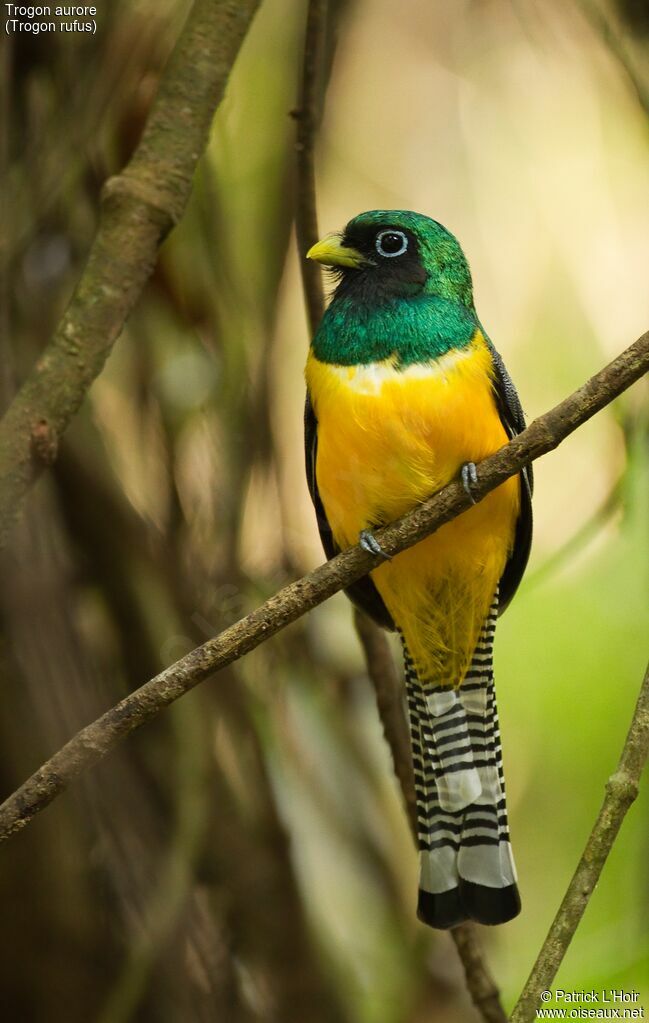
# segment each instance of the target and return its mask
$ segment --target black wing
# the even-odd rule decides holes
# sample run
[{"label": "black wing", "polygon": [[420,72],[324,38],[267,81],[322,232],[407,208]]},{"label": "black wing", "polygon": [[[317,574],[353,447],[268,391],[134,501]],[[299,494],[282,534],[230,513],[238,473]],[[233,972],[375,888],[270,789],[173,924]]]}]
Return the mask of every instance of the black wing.
[{"label": "black wing", "polygon": [[[533,522],[532,514],[533,472],[531,465],[524,468],[520,474],[521,490],[521,505],[515,531],[514,545],[500,581],[499,594],[499,613],[503,613],[514,595],[523,576],[530,552]],[[510,439],[523,431],[526,426],[523,410],[515,387],[506,369],[501,357],[485,334],[485,338],[491,353],[495,372],[493,386],[495,399],[502,423]]]},{"label": "black wing", "polygon": [[[326,556],[329,560],[340,552],[334,540],[319,493],[316,480],[317,436],[317,421],[310,398],[307,392],[304,417],[305,435],[305,452],[307,483],[316,513],[318,529]],[[391,631],[395,630],[395,625],[381,597],[369,576],[365,576],[345,589],[347,595],[354,605],[367,614],[379,625]]]}]

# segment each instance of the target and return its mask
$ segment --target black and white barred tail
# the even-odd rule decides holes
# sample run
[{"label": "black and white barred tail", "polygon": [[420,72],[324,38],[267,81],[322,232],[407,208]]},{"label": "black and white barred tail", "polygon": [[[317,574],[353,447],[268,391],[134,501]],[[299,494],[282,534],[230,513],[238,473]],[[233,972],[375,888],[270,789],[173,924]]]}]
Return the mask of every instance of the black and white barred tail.
[{"label": "black and white barred tail", "polygon": [[482,630],[470,667],[460,688],[422,686],[404,643],[406,687],[416,788],[420,863],[418,917],[435,928],[450,928],[469,918],[484,924],[501,924],[520,913],[520,901],[508,830],[501,748],[493,675],[493,644],[497,614],[497,598]]}]

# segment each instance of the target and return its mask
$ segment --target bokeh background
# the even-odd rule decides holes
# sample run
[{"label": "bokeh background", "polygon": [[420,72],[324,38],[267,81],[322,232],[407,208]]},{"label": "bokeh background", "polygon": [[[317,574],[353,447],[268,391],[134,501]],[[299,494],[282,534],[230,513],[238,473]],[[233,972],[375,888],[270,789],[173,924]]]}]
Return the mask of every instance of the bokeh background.
[{"label": "bokeh background", "polygon": [[[0,997],[3,1019],[68,1023],[146,1021],[413,1023],[475,1019],[452,942],[415,921],[416,861],[347,600],[340,594],[168,710],[0,849]],[[131,689],[323,560],[302,469],[302,371],[308,340],[294,234],[294,131],[306,7],[297,0],[265,0],[232,74],[185,219],[166,242],[153,278],[64,442],[57,463],[31,494],[26,515],[0,565],[0,781],[6,795],[71,734]],[[598,6],[588,0],[346,0],[332,4],[329,81],[316,157],[320,229],[335,230],[364,208],[411,208],[435,216],[459,237],[473,268],[478,312],[516,380],[529,418],[548,409],[646,329],[649,317],[648,95],[649,12],[643,1]],[[498,631],[496,665],[511,820],[524,907],[517,921],[480,935],[508,1008],[515,1001],[573,872],[622,744],[649,652],[649,426],[646,380],[536,465],[536,539],[528,575]],[[74,287],[96,226],[99,190],[132,152],[187,5],[174,1],[100,2],[97,36],[4,36],[2,55],[3,404],[44,346]],[[565,989],[634,989],[649,1008],[649,785],[625,823],[556,983]]]}]

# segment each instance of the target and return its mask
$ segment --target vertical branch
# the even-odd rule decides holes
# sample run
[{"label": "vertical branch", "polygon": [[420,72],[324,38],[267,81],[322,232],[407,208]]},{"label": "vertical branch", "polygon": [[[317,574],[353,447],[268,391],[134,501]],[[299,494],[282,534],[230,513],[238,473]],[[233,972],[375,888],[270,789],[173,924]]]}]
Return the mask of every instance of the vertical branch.
[{"label": "vertical branch", "polygon": [[640,777],[649,755],[649,666],[642,685],[631,723],[616,771],[607,782],[604,800],[579,863],[527,982],[511,1016],[512,1023],[526,1023],[533,1020],[543,992],[550,988],[590,899],[626,813],[637,796]]},{"label": "vertical branch", "polygon": [[13,365],[13,353],[10,334],[11,324],[10,306],[11,302],[11,288],[9,280],[10,266],[10,253],[13,237],[13,215],[6,185],[10,160],[10,143],[12,119],[11,94],[12,66],[12,36],[6,36],[0,49],[0,133],[0,222],[3,226],[3,236],[0,240],[0,417],[11,401],[15,388]]},{"label": "vertical branch", "polygon": [[412,834],[415,842],[417,835],[416,798],[408,728],[402,700],[402,687],[394,663],[387,638],[384,633],[367,615],[355,609],[354,624],[365,654],[367,671],[374,687],[378,711],[386,741],[390,750],[395,774],[399,782]]},{"label": "vertical branch", "polygon": [[[317,128],[320,120],[322,91],[320,87],[329,0],[309,0],[306,23],[304,57],[299,106],[292,114],[296,121],[297,186],[296,227],[298,251],[310,336],[314,333],[324,312],[324,296],[320,266],[305,259],[306,252],[318,239],[314,151]],[[367,671],[375,691],[378,711],[402,794],[413,838],[417,840],[416,800],[408,729],[400,694],[400,686],[388,642],[379,627],[365,615],[355,611],[354,623],[365,654]],[[483,957],[474,925],[465,922],[451,932],[464,969],[468,990],[475,1005],[486,1023],[504,1023],[506,1016],[499,999],[499,993]]]},{"label": "vertical branch", "polygon": [[322,97],[321,80],[329,0],[309,0],[307,13],[303,65],[299,104],[292,114],[296,122],[297,199],[296,204],[296,228],[298,251],[310,336],[314,333],[324,311],[324,295],[320,266],[304,258],[307,251],[319,238],[317,219],[314,152],[317,129],[321,115]]}]

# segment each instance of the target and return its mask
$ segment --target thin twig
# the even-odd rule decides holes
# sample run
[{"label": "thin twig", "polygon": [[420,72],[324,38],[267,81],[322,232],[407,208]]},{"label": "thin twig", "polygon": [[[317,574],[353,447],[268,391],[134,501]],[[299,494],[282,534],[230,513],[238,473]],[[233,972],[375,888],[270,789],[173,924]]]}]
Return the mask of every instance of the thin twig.
[{"label": "thin twig", "polygon": [[534,1019],[543,992],[550,988],[583,915],[626,814],[638,794],[640,777],[649,755],[649,666],[642,684],[631,723],[617,768],[606,784],[605,797],[577,868],[527,982],[511,1016],[511,1023],[526,1023]]},{"label": "thin twig", "polygon": [[223,96],[229,73],[260,0],[196,0],[166,69],[139,146],[125,171],[107,181],[103,190],[100,222],[83,274],[57,330],[0,423],[0,547],[4,544],[30,486],[55,456],[58,442],[101,369],[152,271],[161,242],[183,214],[198,159],[206,145],[213,114]]},{"label": "thin twig", "polygon": [[299,104],[292,114],[296,122],[296,209],[295,213],[298,253],[310,335],[314,333],[324,312],[324,295],[320,266],[304,258],[309,248],[317,241],[319,236],[317,219],[314,152],[316,135],[321,113],[321,92],[320,87],[329,0],[309,0],[306,24],[302,77]]},{"label": "thin twig", "polygon": [[[235,661],[341,589],[370,572],[376,564],[376,557],[355,545],[307,575],[285,587],[244,618],[194,650],[139,688],[81,731],[47,761],[0,807],[0,840],[23,827],[65,789],[73,779],[108,754],[128,734],[156,716],[164,708],[223,667]],[[563,402],[535,421],[514,440],[478,464],[478,483],[472,490],[476,502],[531,461],[556,448],[560,442],[649,370],[649,331]],[[375,531],[384,552],[393,555],[411,546],[469,507],[471,502],[460,482],[454,481],[395,523]]]},{"label": "thin twig", "polygon": [[486,1023],[506,1023],[507,1017],[500,1000],[499,990],[491,975],[480,945],[475,925],[471,922],[466,922],[452,929],[451,934],[463,965],[468,989],[474,1004]]},{"label": "thin twig", "polygon": [[14,214],[6,186],[6,177],[9,164],[9,140],[12,136],[13,118],[15,114],[12,104],[12,94],[13,42],[11,36],[6,36],[0,49],[0,123],[3,127],[0,132],[0,222],[4,226],[0,240],[0,416],[9,405],[15,391],[15,373],[13,353],[11,342],[11,307],[12,291],[10,277],[10,254],[13,241],[14,225]]}]

